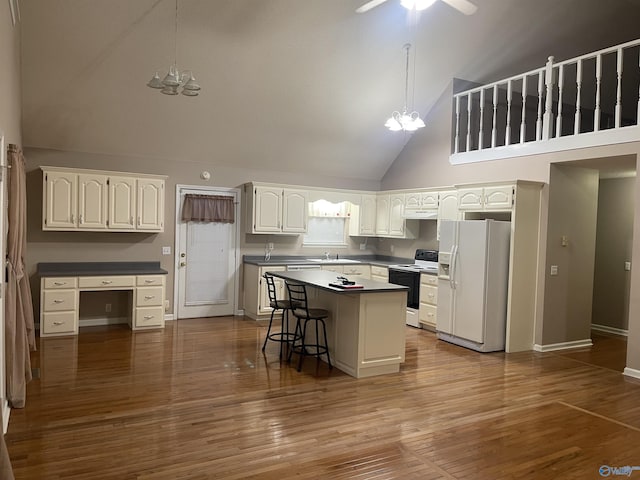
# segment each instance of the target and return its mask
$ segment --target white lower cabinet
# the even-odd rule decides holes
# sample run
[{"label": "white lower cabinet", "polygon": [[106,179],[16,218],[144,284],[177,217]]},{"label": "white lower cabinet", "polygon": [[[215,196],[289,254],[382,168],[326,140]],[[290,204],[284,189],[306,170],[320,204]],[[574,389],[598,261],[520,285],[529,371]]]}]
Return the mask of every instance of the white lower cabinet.
[{"label": "white lower cabinet", "polygon": [[386,267],[371,265],[370,270],[370,279],[383,282],[388,283],[388,268]]},{"label": "white lower cabinet", "polygon": [[421,274],[420,293],[419,316],[419,321],[422,327],[434,331],[436,327],[437,313],[437,284],[438,280],[436,275],[426,274]]},{"label": "white lower cabinet", "polygon": [[358,278],[371,279],[371,269],[370,265],[360,264],[355,265],[349,264],[343,266],[343,274],[353,280],[357,280]]}]

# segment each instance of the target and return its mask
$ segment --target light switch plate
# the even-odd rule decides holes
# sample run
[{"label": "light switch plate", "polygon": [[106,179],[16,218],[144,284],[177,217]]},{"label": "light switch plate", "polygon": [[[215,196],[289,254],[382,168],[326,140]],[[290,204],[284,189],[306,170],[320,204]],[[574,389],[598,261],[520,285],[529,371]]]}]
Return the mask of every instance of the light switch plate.
[{"label": "light switch plate", "polygon": [[630,271],[631,269],[631,262],[629,261],[625,261],[624,263],[624,267],[625,271]]},{"label": "light switch plate", "polygon": [[550,270],[550,275],[553,276],[557,276],[558,274],[558,266],[556,265],[551,265]]},{"label": "light switch plate", "polygon": [[171,255],[171,247],[169,246],[163,246],[162,249],[162,255]]}]

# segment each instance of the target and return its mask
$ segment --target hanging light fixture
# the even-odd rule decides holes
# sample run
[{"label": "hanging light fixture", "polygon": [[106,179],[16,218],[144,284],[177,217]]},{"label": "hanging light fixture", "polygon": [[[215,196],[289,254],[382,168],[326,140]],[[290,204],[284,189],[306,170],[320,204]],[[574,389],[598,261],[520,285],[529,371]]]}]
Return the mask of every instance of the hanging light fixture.
[{"label": "hanging light fixture", "polygon": [[201,89],[200,85],[196,81],[192,72],[189,70],[180,71],[177,67],[177,42],[178,20],[178,0],[175,0],[174,51],[174,61],[164,78],[161,79],[158,70],[147,84],[150,88],[159,89],[161,93],[168,95],[177,95],[181,93],[186,96],[198,96]]},{"label": "hanging light fixture", "polygon": [[409,67],[409,52],[411,45],[408,43],[403,46],[406,51],[405,103],[402,113],[398,111],[394,111],[391,116],[384,125],[392,131],[414,131],[425,126],[424,122],[417,111],[409,113],[407,109],[408,101],[408,89]]}]

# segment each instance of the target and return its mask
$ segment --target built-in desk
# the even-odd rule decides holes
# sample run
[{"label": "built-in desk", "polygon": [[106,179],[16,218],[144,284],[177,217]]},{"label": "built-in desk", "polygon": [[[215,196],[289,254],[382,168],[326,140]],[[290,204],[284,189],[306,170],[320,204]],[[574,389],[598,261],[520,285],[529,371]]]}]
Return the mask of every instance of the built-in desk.
[{"label": "built-in desk", "polygon": [[405,357],[405,319],[408,287],[364,279],[357,279],[364,288],[351,290],[345,290],[328,285],[336,280],[336,273],[327,271],[315,270],[305,271],[272,271],[272,275],[292,282],[304,284],[308,287],[310,307],[326,308],[331,314],[327,321],[328,346],[333,363],[342,371],[357,378],[367,377],[398,372]]},{"label": "built-in desk", "polygon": [[160,268],[160,262],[81,262],[77,263],[39,263],[37,272],[41,279],[40,308],[40,336],[45,337],[49,336],[78,335],[80,294],[84,291],[96,291],[127,290],[132,292],[132,307],[129,319],[129,325],[134,330],[140,330],[164,327],[165,278],[167,271]]}]

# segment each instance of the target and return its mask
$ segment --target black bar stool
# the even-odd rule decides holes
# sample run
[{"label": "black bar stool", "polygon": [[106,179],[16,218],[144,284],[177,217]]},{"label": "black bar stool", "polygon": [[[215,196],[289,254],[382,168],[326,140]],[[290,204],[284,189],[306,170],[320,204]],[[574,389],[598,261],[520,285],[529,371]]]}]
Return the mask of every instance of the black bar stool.
[{"label": "black bar stool", "polygon": [[[284,343],[293,345],[296,338],[297,330],[293,332],[289,332],[289,326],[288,311],[292,309],[292,301],[277,299],[274,277],[265,272],[263,277],[266,282],[270,306],[272,309],[269,325],[262,349],[264,353],[268,339],[280,343],[280,360],[282,357],[282,347]],[[281,332],[271,332],[274,315],[277,310],[282,310],[282,317]]]},{"label": "black bar stool", "polygon": [[[322,354],[326,354],[328,366],[332,370],[328,346],[325,319],[331,314],[328,310],[308,307],[307,294],[305,285],[295,284],[286,282],[289,298],[292,304],[292,312],[297,319],[295,331],[296,335],[289,354],[289,362],[294,351],[299,354],[299,360],[297,370],[300,372],[305,355],[311,355],[316,357],[319,362]],[[307,336],[307,329],[309,322],[314,322],[315,326],[315,343],[309,343]],[[321,339],[318,325],[322,325],[322,332],[324,343],[321,343]],[[300,344],[296,344],[298,339]]]}]

